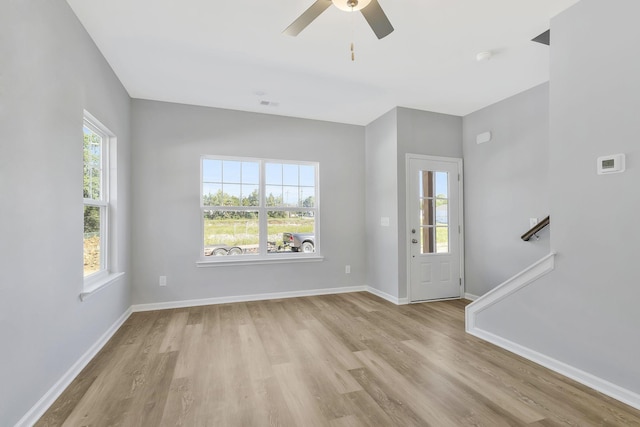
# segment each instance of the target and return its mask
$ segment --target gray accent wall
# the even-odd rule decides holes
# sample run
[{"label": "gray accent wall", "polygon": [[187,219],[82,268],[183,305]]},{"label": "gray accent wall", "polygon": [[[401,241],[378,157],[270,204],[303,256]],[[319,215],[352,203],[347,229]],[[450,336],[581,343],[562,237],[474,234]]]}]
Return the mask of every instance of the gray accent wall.
[{"label": "gray accent wall", "polygon": [[[397,161],[397,109],[394,108],[370,124],[366,128],[366,152],[365,156],[366,168],[366,210],[365,214],[366,234],[367,265],[366,284],[371,287],[394,297],[398,297],[398,269],[399,261],[397,256],[398,250],[398,201],[397,186],[398,182]],[[389,218],[389,226],[381,226],[382,217]]]},{"label": "gray accent wall", "polygon": [[397,107],[398,120],[398,146],[397,150],[398,176],[398,200],[397,204],[398,214],[398,258],[400,267],[398,272],[399,292],[399,298],[407,298],[407,242],[409,231],[406,222],[406,154],[415,154],[455,158],[462,158],[462,117],[405,108]]},{"label": "gray accent wall", "polygon": [[[373,122],[366,127],[366,184],[367,204],[366,215],[368,262],[367,285],[400,299],[407,298],[407,239],[408,231],[406,225],[406,153],[457,158],[462,158],[462,121],[460,117],[405,108],[398,106]],[[381,217],[390,218],[390,227],[381,226]]]},{"label": "gray accent wall", "polygon": [[[132,116],[133,154],[133,197],[134,201],[133,248],[135,253],[134,284],[134,304],[141,304],[347,287],[363,285],[365,276],[364,177],[364,127],[278,116],[140,100],[133,100]],[[319,162],[320,186],[320,232],[322,253],[325,257],[323,262],[294,262],[282,264],[218,266],[205,268],[197,268],[202,238],[200,214],[200,161],[202,154]],[[167,277],[167,287],[159,287],[158,282],[161,275]],[[345,265],[351,265],[351,274],[345,274]]]},{"label": "gray accent wall", "polygon": [[[3,1],[0,6],[0,189],[0,341],[2,345],[0,371],[0,425],[10,426],[18,422],[126,311],[130,306],[130,258],[129,231],[130,143],[129,136],[130,98],[65,1],[61,0]],[[118,176],[115,238],[119,248],[116,263],[125,276],[82,303],[79,298],[83,285],[83,109],[89,111],[117,136]]]},{"label": "gray accent wall", "polygon": [[[529,217],[541,220],[549,214],[549,84],[546,83],[468,115],[463,118],[464,183],[465,191],[465,276],[466,292],[479,297],[549,253],[550,245],[548,226],[538,234],[540,241],[534,238],[526,243],[519,237],[529,229]],[[493,134],[491,141],[479,145],[476,141],[477,135],[489,131]]]},{"label": "gray accent wall", "polygon": [[[635,393],[640,393],[640,341],[638,337],[640,289],[639,282],[640,224],[638,217],[640,202],[639,136],[640,132],[640,57],[637,53],[640,40],[640,28],[637,24],[640,6],[636,0],[618,0],[612,3],[595,0],[583,0],[551,21],[552,35],[550,99],[550,166],[551,250],[557,252],[555,271],[479,314],[477,324],[480,328],[572,366]],[[627,169],[623,174],[596,175],[596,160],[599,155],[626,153]],[[597,23],[598,31],[593,32],[593,23]]]}]

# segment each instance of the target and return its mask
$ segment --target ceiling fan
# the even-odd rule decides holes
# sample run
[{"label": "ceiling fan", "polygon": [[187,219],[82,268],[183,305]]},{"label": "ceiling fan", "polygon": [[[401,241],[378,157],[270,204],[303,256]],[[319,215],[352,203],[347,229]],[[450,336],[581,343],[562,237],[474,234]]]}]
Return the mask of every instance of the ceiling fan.
[{"label": "ceiling fan", "polygon": [[317,0],[309,8],[288,27],[282,32],[288,35],[296,36],[310,24],[323,12],[332,4],[344,11],[360,11],[376,35],[378,39],[382,39],[394,31],[393,27],[378,2],[378,0]]}]

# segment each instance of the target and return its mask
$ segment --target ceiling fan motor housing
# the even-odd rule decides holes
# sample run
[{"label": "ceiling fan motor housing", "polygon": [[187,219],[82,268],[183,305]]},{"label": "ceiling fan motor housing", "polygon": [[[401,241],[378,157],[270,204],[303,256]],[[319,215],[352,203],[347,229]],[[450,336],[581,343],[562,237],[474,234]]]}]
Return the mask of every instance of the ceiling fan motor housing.
[{"label": "ceiling fan motor housing", "polygon": [[344,11],[357,11],[362,9],[368,5],[372,0],[331,0],[334,5],[338,8]]},{"label": "ceiling fan motor housing", "polygon": [[282,32],[288,35],[296,36],[327,9],[332,4],[341,10],[349,12],[360,11],[378,39],[382,39],[394,31],[393,27],[377,0],[316,0],[313,4],[288,27]]}]

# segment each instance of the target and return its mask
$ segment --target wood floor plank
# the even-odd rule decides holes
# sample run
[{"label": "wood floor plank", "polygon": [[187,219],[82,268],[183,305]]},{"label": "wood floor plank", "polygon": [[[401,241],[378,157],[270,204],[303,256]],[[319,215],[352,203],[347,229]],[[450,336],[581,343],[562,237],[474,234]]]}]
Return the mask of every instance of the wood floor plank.
[{"label": "wood floor plank", "polygon": [[82,397],[87,394],[88,389],[90,388],[97,377],[90,377],[84,376],[76,379],[54,403],[51,410],[47,411],[39,421],[35,425],[39,427],[45,427],[58,426],[63,424],[77,406]]},{"label": "wood floor plank", "polygon": [[463,300],[396,306],[366,292],[206,306],[133,314],[35,425],[42,426],[198,427],[293,426],[365,427],[398,426],[528,426],[547,427],[570,426],[640,426],[640,412],[547,369],[465,333],[463,311],[468,302]]},{"label": "wood floor plank", "polygon": [[167,331],[159,350],[160,353],[174,351],[179,351],[184,337],[184,329],[188,323],[189,314],[187,310],[182,311],[173,311]]},{"label": "wood floor plank", "polygon": [[396,426],[422,426],[429,425],[418,415],[410,408],[403,404],[403,400],[397,397],[403,393],[396,393],[391,385],[387,384],[385,381],[381,381],[366,368],[361,368],[350,371],[354,378],[358,381],[369,396],[375,401],[376,405],[385,413],[385,417],[391,420],[391,425]]},{"label": "wood floor plank", "polygon": [[[140,390],[131,397],[130,410],[127,415],[123,420],[122,425],[134,427],[139,426],[156,426],[160,425],[169,393],[178,357],[177,351],[159,353],[154,359]],[[117,413],[117,408],[114,408],[110,413]]]},{"label": "wood floor plank", "polygon": [[364,390],[348,393],[342,396],[347,407],[353,415],[359,420],[361,424],[368,427],[389,426],[394,425],[393,421],[372,397],[372,396]]},{"label": "wood floor plank", "polygon": [[194,386],[192,378],[174,378],[171,383],[169,389],[166,402],[159,426],[161,427],[182,426],[189,426],[188,421],[197,398],[194,394]]},{"label": "wood floor plank", "polygon": [[248,306],[256,330],[262,342],[264,350],[269,360],[272,365],[286,363],[290,362],[290,355],[289,346],[286,339],[286,334],[281,327],[267,306],[269,304],[262,302],[249,303]]},{"label": "wood floor plank", "polygon": [[[139,349],[135,346],[121,346],[118,357],[108,360],[105,364],[104,369],[81,398],[77,402],[73,410],[61,425],[67,426],[90,425],[98,425],[100,422],[114,417],[110,409],[121,400],[129,395],[132,385],[135,381],[134,376],[130,373],[126,375],[114,375],[110,373],[127,371],[132,359],[137,353]],[[123,410],[127,409],[129,404],[125,404]],[[112,396],[105,400],[104,396]],[[65,393],[69,392],[68,388]]]},{"label": "wood floor plank", "polygon": [[313,396],[303,381],[303,376],[301,372],[297,372],[296,368],[291,364],[274,365],[274,372],[285,401],[294,421],[294,425],[301,426],[319,427],[328,425],[328,420],[324,417]]},{"label": "wood floor plank", "polygon": [[341,394],[357,391],[363,389],[348,372],[348,368],[341,364],[339,360],[323,346],[323,342],[318,339],[318,336],[309,330],[302,330],[298,332],[299,341],[302,342],[311,359],[315,361],[312,366],[313,372],[322,377],[323,382],[330,384],[336,393]]},{"label": "wood floor plank", "polygon": [[401,402],[413,411],[426,425],[445,426],[457,426],[461,425],[455,406],[449,404],[438,391],[424,387],[421,393],[419,389],[409,378],[402,375],[380,356],[371,350],[367,350],[356,353],[365,366],[375,377],[378,382],[387,384],[389,387],[386,392],[396,400]]},{"label": "wood floor plank", "polygon": [[385,308],[384,303],[379,302],[373,298],[369,298],[367,292],[356,292],[354,293],[344,294],[344,298],[349,301],[358,306],[362,310],[367,312],[378,311]]},{"label": "wood floor plank", "polygon": [[339,339],[339,337],[329,331],[324,324],[316,319],[307,321],[306,320],[305,324],[318,340],[320,345],[325,349],[340,367],[344,368],[346,370],[356,369],[362,367],[362,364],[349,348]]},{"label": "wood floor plank", "polygon": [[357,417],[352,415],[348,415],[343,417],[335,419],[330,422],[330,427],[362,427],[363,425]]},{"label": "wood floor plank", "polygon": [[[417,354],[421,355],[420,362],[420,371],[441,372],[443,377],[449,380],[453,388],[457,389],[469,397],[465,402],[470,406],[472,401],[479,402],[504,419],[511,420],[516,423],[527,424],[542,420],[545,416],[519,400],[510,392],[485,381],[481,383],[473,375],[468,375],[464,367],[455,366],[446,359],[435,354],[416,341],[406,341],[402,343],[409,348],[415,350]],[[414,375],[421,375],[417,371]]]}]

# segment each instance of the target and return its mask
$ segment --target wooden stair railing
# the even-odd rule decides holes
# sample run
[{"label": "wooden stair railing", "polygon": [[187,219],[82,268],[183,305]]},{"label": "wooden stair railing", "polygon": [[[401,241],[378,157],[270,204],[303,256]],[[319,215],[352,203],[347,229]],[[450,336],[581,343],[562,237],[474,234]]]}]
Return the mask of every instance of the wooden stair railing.
[{"label": "wooden stair railing", "polygon": [[528,241],[537,233],[550,224],[550,216],[548,216],[545,218],[521,236],[522,240],[527,241]]}]

